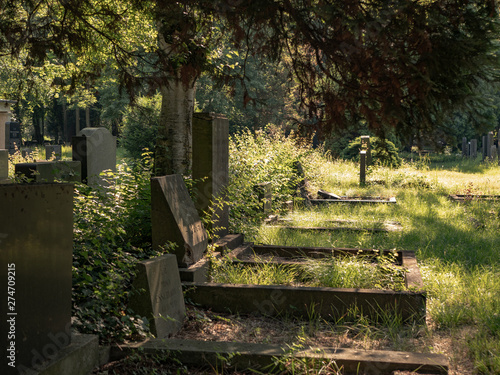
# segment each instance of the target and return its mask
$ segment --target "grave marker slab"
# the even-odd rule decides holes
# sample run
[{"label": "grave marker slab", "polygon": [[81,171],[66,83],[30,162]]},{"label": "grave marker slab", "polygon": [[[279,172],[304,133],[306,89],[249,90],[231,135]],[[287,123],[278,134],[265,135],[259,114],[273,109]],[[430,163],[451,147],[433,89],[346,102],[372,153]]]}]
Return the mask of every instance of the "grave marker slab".
[{"label": "grave marker slab", "polygon": [[0,149],[0,183],[5,182],[8,178],[8,170],[9,162],[8,158],[9,154],[8,150],[4,149]]},{"label": "grave marker slab", "polygon": [[6,123],[10,123],[12,116],[11,106],[17,103],[17,101],[11,100],[0,99],[0,149],[9,149],[9,143],[7,138],[5,137],[9,135],[9,130],[6,126]]},{"label": "grave marker slab", "polygon": [[224,200],[225,190],[229,182],[229,120],[221,115],[210,113],[195,113],[193,116],[193,155],[192,172],[193,178],[196,182],[197,195],[195,205],[200,215],[209,210],[213,210],[212,216],[213,226],[217,235],[221,237],[228,233],[229,219],[229,208],[227,204],[222,205],[218,204],[214,206],[212,202],[219,200]]},{"label": "grave marker slab", "polygon": [[74,182],[81,182],[81,163],[76,161],[40,161],[42,162],[24,163],[19,163],[15,165],[15,171],[16,175],[22,175],[29,179],[33,180],[33,182],[53,182],[57,181]]},{"label": "grave marker slab", "polygon": [[1,372],[13,368],[7,365],[13,361],[16,368],[31,368],[57,356],[58,352],[70,344],[72,276],[73,218],[73,184],[38,184],[32,185],[8,184],[0,186],[0,265],[0,279],[4,281],[5,286],[0,293],[2,301],[0,312],[4,320],[0,326],[0,335],[10,350],[1,356],[0,363]]},{"label": "grave marker slab", "polygon": [[82,166],[82,180],[88,184],[93,186],[106,184],[100,175],[103,171],[107,170],[116,171],[116,137],[112,136],[110,132],[104,128],[100,127],[98,128],[85,128],[81,130],[78,136],[72,138],[72,145],[73,161],[80,161]]},{"label": "grave marker slab", "polygon": [[48,160],[54,157],[55,157],[55,160],[60,160],[62,155],[62,146],[60,145],[46,145],[45,148],[46,156],[46,160]]},{"label": "grave marker slab", "polygon": [[182,288],[175,254],[167,254],[162,256],[144,261],[137,264],[137,274],[133,282],[133,294],[129,302],[129,306],[135,313],[145,317],[150,321],[150,329],[152,334],[159,338],[165,338],[177,332],[182,326],[186,313]]},{"label": "grave marker slab", "polygon": [[206,250],[208,242],[208,236],[193,202],[190,197],[183,179],[181,175],[167,175],[169,176],[155,177],[151,179],[151,194],[152,206],[151,210],[152,230],[152,242],[154,248],[158,248],[169,242],[177,244],[175,252],[179,266],[184,267],[195,263],[202,258],[203,254]]},{"label": "grave marker slab", "polygon": [[18,150],[21,148],[22,143],[20,123],[16,122],[6,122],[5,127],[5,147],[9,150],[10,154],[14,154]]}]

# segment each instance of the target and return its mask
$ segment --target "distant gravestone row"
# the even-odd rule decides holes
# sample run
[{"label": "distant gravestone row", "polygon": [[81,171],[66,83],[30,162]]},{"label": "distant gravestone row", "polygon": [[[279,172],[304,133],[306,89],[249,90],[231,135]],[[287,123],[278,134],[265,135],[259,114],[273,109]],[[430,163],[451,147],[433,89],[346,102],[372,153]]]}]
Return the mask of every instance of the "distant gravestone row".
[{"label": "distant gravestone row", "polygon": [[[482,136],[482,147],[481,152],[482,156],[482,160],[488,160],[492,161],[498,159],[500,163],[498,148],[494,140],[493,132],[489,132],[488,134]],[[476,139],[472,139],[468,141],[467,137],[462,137],[462,156],[471,158],[475,159],[478,155],[478,147]],[[500,144],[500,133],[499,135],[498,144]]]}]

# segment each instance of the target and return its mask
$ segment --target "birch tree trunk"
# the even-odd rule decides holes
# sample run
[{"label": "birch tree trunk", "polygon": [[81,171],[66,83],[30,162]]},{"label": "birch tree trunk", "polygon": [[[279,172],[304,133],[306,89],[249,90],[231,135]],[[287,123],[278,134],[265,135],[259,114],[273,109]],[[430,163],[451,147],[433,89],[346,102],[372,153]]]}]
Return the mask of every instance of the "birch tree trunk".
[{"label": "birch tree trunk", "polygon": [[166,85],[161,88],[162,102],[160,116],[160,127],[155,149],[155,175],[159,176],[161,175],[174,174],[189,175],[191,168],[192,140],[192,116],[194,108],[194,80],[187,82],[179,77],[176,79],[171,79],[168,86]]}]

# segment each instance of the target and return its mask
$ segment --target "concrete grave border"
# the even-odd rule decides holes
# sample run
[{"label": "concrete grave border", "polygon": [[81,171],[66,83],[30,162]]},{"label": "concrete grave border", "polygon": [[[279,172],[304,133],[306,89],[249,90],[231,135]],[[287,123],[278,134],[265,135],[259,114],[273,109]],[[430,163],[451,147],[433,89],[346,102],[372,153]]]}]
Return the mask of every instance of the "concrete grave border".
[{"label": "concrete grave border", "polygon": [[[324,347],[317,347],[292,351],[288,348],[281,345],[234,342],[207,341],[169,339],[161,340],[157,339],[151,339],[136,344],[112,347],[110,351],[110,360],[118,360],[137,351],[145,354],[162,355],[168,355],[182,363],[201,366],[211,365],[214,369],[224,365],[240,371],[249,370],[272,371],[277,358],[291,358],[302,360],[334,361],[347,374],[391,374],[395,371],[408,371],[429,374],[448,374],[449,363],[444,355],[431,353],[419,353],[377,350],[366,350]],[[221,361],[221,358],[231,358],[229,366]]]},{"label": "concrete grave border", "polygon": [[449,195],[448,198],[453,201],[463,203],[463,202],[480,201],[496,201],[500,200],[500,195],[483,195],[467,194],[463,195],[457,194],[455,195]]},{"label": "concrete grave border", "polygon": [[[423,289],[423,283],[414,252],[400,250],[397,254],[398,263],[407,270],[405,283],[409,291],[395,291],[371,289],[337,288],[297,286],[230,284],[189,282],[183,282],[186,298],[197,305],[211,309],[216,312],[226,312],[248,314],[279,315],[286,312],[296,316],[307,317],[312,308],[325,319],[336,320],[350,311],[359,311],[376,321],[382,312],[400,314],[405,322],[425,322],[426,310],[426,293]],[[285,258],[269,262],[285,264],[294,264],[293,257],[302,256],[318,258],[330,255],[336,256],[345,255],[356,256],[361,253],[365,256],[376,256],[380,251],[369,249],[332,248],[255,245],[244,244],[230,253],[229,257],[241,264],[254,265],[255,261],[244,259],[254,253],[258,255],[268,255]],[[387,249],[384,253],[390,253]]]}]

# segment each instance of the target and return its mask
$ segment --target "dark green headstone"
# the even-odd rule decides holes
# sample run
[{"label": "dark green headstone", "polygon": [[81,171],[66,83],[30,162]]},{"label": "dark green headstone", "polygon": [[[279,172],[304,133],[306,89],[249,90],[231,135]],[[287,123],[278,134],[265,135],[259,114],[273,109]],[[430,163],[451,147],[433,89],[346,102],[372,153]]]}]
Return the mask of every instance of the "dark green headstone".
[{"label": "dark green headstone", "polygon": [[170,242],[176,243],[175,252],[179,266],[187,266],[195,263],[202,258],[203,254],[206,250],[208,242],[208,236],[192,200],[188,192],[183,179],[181,175],[170,175],[161,177],[155,177],[151,179],[151,198],[152,242],[154,248],[158,248]]},{"label": "dark green headstone", "polygon": [[182,326],[186,313],[178,266],[176,257],[172,254],[168,254],[138,263],[137,268],[137,273],[133,283],[133,293],[128,306],[138,315],[145,317],[149,320],[151,333],[158,338],[165,338],[177,332]]},{"label": "dark green headstone", "polygon": [[0,279],[3,285],[1,289],[1,313],[0,336],[3,341],[2,347],[5,351],[1,357],[0,368],[2,374],[18,374],[9,363],[22,368],[39,367],[43,362],[54,358],[60,349],[70,344],[72,275],[73,209],[73,184],[32,184],[28,185],[10,184],[0,186]]},{"label": "dark green headstone", "polygon": [[229,218],[228,217],[228,204],[218,204],[223,202],[225,197],[224,193],[229,181],[228,173],[229,157],[229,124],[227,118],[213,113],[194,113],[192,124],[193,130],[192,153],[192,174],[193,178],[196,182],[195,186],[197,195],[195,204],[200,216],[209,211],[212,213],[212,227],[217,235],[221,237],[228,233]]}]

